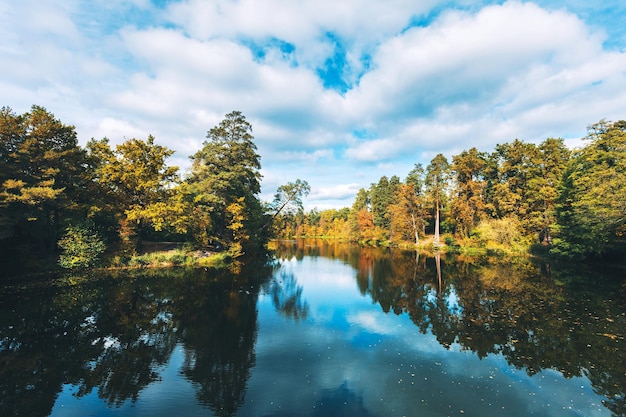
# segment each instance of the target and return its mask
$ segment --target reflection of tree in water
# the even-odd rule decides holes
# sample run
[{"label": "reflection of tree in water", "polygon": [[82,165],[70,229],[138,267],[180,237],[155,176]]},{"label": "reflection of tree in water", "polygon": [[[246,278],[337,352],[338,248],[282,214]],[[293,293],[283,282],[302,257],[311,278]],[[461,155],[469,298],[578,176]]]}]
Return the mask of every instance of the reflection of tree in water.
[{"label": "reflection of tree in water", "polygon": [[256,303],[259,285],[271,275],[269,270],[257,267],[254,274],[235,276],[224,273],[220,276],[210,271],[142,271],[140,276],[124,276],[118,279],[94,278],[79,285],[42,286],[46,290],[18,289],[0,295],[0,416],[48,416],[64,383],[78,386],[76,396],[84,396],[96,389],[99,397],[114,406],[136,400],[144,388],[160,378],[159,366],[165,364],[178,343],[185,343],[187,358],[182,372],[198,387],[198,397],[202,403],[214,409],[218,415],[232,415],[242,402],[250,369],[254,363],[254,343],[256,339]]},{"label": "reflection of tree in water", "polygon": [[257,334],[257,312],[256,308],[259,285],[249,285],[236,279],[221,279],[207,286],[206,281],[198,281],[187,287],[181,296],[180,327],[181,339],[185,347],[185,359],[181,371],[183,375],[196,385],[198,399],[200,403],[209,407],[219,416],[232,416],[243,403],[250,372],[255,363],[255,354],[254,350]]},{"label": "reflection of tree in water", "polygon": [[422,333],[431,332],[443,347],[448,348],[456,343],[463,349],[473,351],[481,358],[491,354],[501,354],[512,365],[533,375],[547,368],[558,370],[566,377],[585,376],[589,378],[596,392],[605,397],[605,406],[618,416],[626,415],[626,350],[623,346],[626,321],[619,298],[607,299],[592,288],[586,291],[555,285],[553,269],[551,278],[540,275],[540,269],[527,260],[497,259],[465,259],[458,257],[430,257],[427,261],[410,253],[393,251],[388,255],[380,255],[379,259],[365,252],[362,260],[355,264],[360,288],[380,304],[383,311],[406,312]]},{"label": "reflection of tree in water", "polygon": [[98,396],[111,405],[119,406],[129,399],[136,402],[140,391],[151,383],[159,379],[159,374],[154,370],[167,362],[176,344],[175,326],[168,311],[168,302],[154,294],[147,285],[138,285],[133,288],[120,288],[112,294],[110,302],[103,304],[97,315],[97,320],[99,337],[93,343],[102,349],[102,353],[87,368],[87,372],[76,395],[83,396],[98,387]]},{"label": "reflection of tree in water", "polygon": [[[75,285],[60,283],[55,287],[44,285],[39,288],[28,288],[11,298],[17,307],[2,306],[3,313],[0,328],[0,361],[12,366],[0,366],[0,388],[5,395],[0,396],[0,415],[46,416],[50,413],[57,395],[64,383],[78,385],[77,395],[82,396],[97,388],[99,396],[112,405],[118,405],[129,399],[136,399],[140,390],[157,378],[154,367],[166,361],[173,346],[166,317],[160,315],[163,302],[144,286],[137,282],[126,282],[113,285],[107,279]],[[41,293],[41,299],[33,299]]]},{"label": "reflection of tree in water", "polygon": [[296,320],[308,318],[309,308],[308,303],[302,297],[303,288],[298,283],[296,278],[293,273],[284,270],[269,283],[268,293],[272,298],[273,303],[277,311],[284,316]]},{"label": "reflection of tree in water", "polygon": [[83,361],[75,361],[77,355],[92,357],[100,351],[84,341],[79,331],[83,318],[82,305],[67,305],[62,309],[55,303],[53,297],[55,291],[51,288],[27,288],[23,290],[17,288],[0,294],[0,373],[0,416],[46,416],[50,414],[61,386],[68,378],[75,380],[82,372]]}]

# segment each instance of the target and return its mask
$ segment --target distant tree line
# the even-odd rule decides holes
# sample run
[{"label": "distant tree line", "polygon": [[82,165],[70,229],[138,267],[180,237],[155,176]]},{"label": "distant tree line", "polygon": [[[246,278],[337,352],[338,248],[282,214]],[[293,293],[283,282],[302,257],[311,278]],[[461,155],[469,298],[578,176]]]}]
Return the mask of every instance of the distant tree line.
[{"label": "distant tree line", "polygon": [[489,153],[472,148],[452,157],[450,162],[442,153],[434,157],[427,167],[417,163],[403,181],[397,176],[381,177],[379,181],[359,191],[351,208],[284,212],[275,224],[277,234],[284,236],[334,237],[374,245],[423,244],[426,237],[429,245],[458,245],[526,250],[534,246],[572,257],[620,256],[626,254],[626,121],[608,122],[603,120],[590,126],[582,149],[571,151],[560,138],[549,138],[537,145],[519,140],[498,145]]},{"label": "distant tree line", "polygon": [[156,143],[151,135],[146,140],[134,138],[112,147],[107,139],[92,139],[83,147],[79,146],[74,126],[64,124],[42,106],[33,106],[29,112],[17,114],[7,107],[0,108],[0,260],[13,264],[19,259],[35,268],[37,263],[48,264],[58,256],[62,267],[86,267],[94,265],[105,251],[125,258],[141,251],[146,240],[162,240],[184,242],[196,248],[209,248],[226,252],[233,257],[260,250],[269,238],[269,223],[280,209],[280,204],[299,206],[301,194],[308,192],[308,183],[300,181],[280,187],[275,204],[264,204],[259,200],[261,173],[260,157],[253,142],[252,127],[240,112],[234,111],[226,115],[222,122],[208,131],[203,147],[190,158],[192,162],[190,173],[182,177],[177,167],[168,165],[168,159],[175,152]]}]

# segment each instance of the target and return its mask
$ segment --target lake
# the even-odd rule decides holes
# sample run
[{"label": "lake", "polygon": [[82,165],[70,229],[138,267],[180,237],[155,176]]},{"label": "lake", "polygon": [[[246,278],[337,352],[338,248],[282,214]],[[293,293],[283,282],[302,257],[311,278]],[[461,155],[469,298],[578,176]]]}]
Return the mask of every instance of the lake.
[{"label": "lake", "polygon": [[97,273],[42,280],[24,280],[0,287],[0,416],[572,416],[626,416],[626,284],[622,270],[547,264],[527,259],[422,254],[410,251],[366,248],[322,241],[281,241],[271,263],[243,265],[238,271],[189,270],[179,269]]}]

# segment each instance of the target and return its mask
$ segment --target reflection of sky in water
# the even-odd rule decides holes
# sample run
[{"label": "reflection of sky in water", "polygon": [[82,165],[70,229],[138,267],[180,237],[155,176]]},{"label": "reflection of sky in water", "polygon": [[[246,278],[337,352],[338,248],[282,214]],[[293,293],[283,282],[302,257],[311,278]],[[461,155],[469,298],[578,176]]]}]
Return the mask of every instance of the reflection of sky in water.
[{"label": "reflection of sky in water", "polygon": [[[302,286],[302,298],[308,306],[308,314],[305,319],[293,320],[277,312],[270,294],[260,293],[258,304],[258,335],[255,347],[256,361],[248,381],[244,403],[236,416],[482,416],[610,416],[585,378],[564,379],[558,371],[545,370],[531,378],[522,370],[511,368],[501,356],[491,355],[483,359],[453,343],[448,351],[430,334],[422,334],[406,314],[384,313],[380,306],[359,293],[355,277],[357,273],[348,265],[336,260],[306,257],[301,261],[283,261],[283,272],[292,273],[298,285]],[[198,406],[195,387],[180,374],[185,355],[183,346],[178,344],[167,365],[159,369],[161,380],[150,384],[143,390],[136,403],[125,402],[120,408],[108,407],[98,399],[95,391],[78,401],[72,395],[74,388],[67,384],[55,404],[52,416],[83,416],[88,406],[93,416],[164,416],[213,415],[211,410]],[[444,301],[451,312],[460,310],[456,293],[453,288]]]},{"label": "reflection of sky in water", "polygon": [[[421,334],[406,314],[383,313],[381,307],[359,293],[353,269],[339,261],[320,258],[305,258],[301,261],[284,262],[284,267],[295,275],[299,285],[303,287],[302,296],[309,306],[309,316],[306,320],[297,322],[277,316],[270,298],[262,296],[259,302],[259,335],[256,346],[257,364],[249,381],[245,404],[237,415],[254,416],[317,415],[438,416],[446,415],[569,416],[610,416],[584,378],[565,379],[556,371],[546,370],[530,378],[525,371],[511,368],[502,357],[492,355],[481,360],[471,352],[464,351],[455,343],[448,351],[430,334]],[[458,298],[453,288],[445,300],[450,311],[459,311]],[[334,398],[335,402],[324,407],[324,396]],[[336,401],[341,396],[345,401]]]}]

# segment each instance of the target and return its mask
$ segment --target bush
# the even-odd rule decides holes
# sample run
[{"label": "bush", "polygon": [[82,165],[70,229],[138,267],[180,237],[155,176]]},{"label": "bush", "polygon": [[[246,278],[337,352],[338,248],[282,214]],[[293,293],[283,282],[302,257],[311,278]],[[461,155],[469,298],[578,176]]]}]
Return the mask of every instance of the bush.
[{"label": "bush", "polygon": [[519,222],[516,218],[508,218],[484,220],[475,228],[472,234],[472,238],[478,242],[480,246],[484,247],[494,243],[500,245],[508,246],[510,247],[519,242],[521,238],[521,232]]},{"label": "bush", "polygon": [[62,251],[59,257],[59,263],[61,267],[68,269],[88,268],[96,265],[100,257],[106,250],[106,245],[100,235],[89,222],[75,226],[69,226],[66,231],[63,237],[59,240],[58,245]]}]

